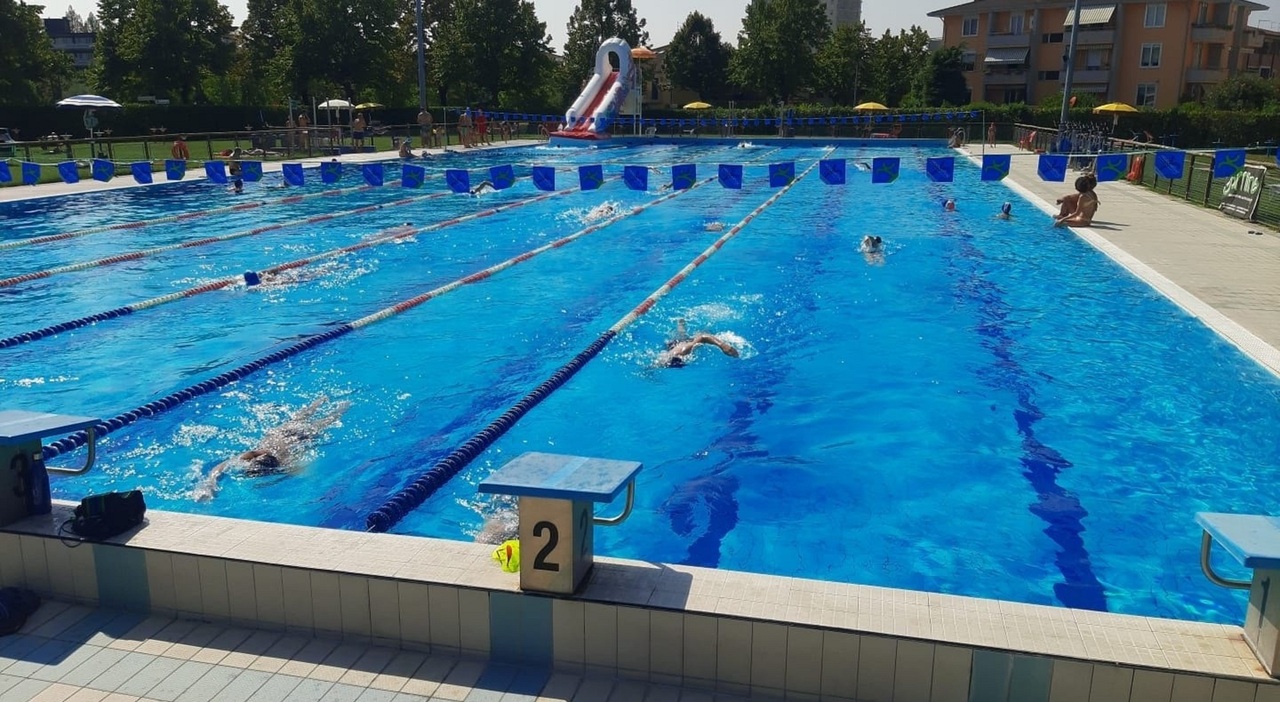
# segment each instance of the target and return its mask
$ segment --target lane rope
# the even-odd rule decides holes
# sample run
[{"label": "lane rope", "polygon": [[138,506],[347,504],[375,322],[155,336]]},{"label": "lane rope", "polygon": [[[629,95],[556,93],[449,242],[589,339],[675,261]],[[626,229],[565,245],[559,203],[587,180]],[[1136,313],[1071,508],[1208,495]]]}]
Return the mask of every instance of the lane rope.
[{"label": "lane rope", "polygon": [[[466,285],[484,280],[495,274],[531,259],[540,254],[557,248],[679,196],[714,180],[710,177],[687,189],[675,190],[647,203],[629,209],[612,217],[532,250],[523,253],[356,320],[335,325],[324,333],[309,336],[288,346],[244,364],[234,369],[118,415],[95,425],[94,430],[99,438],[131,424],[144,417],[155,416],[181,405],[201,395],[212,392],[254,373],[269,365],[411,309]],[[86,444],[88,432],[80,431],[43,446],[44,459],[52,459]],[[543,199],[559,194],[549,192]],[[559,193],[573,192],[577,190],[566,190]]]},{"label": "lane rope", "polygon": [[[398,241],[421,234],[442,229],[579,191],[575,187],[542,194],[418,228],[395,227],[380,231],[357,243],[273,266],[256,272],[261,276],[268,276],[299,268],[377,245]],[[31,342],[82,327],[224,288],[241,283],[244,279],[243,274],[222,278],[194,287],[28,332],[20,333],[0,340],[0,349]]]},{"label": "lane rope", "polygon": [[290,228],[315,224],[342,218],[441,198],[454,194],[446,191],[421,195],[389,202],[369,205],[349,210],[327,213],[310,217],[262,226],[229,234],[198,239],[139,250],[88,261],[79,262],[24,274],[0,280],[0,289],[68,273],[82,271],[147,258],[172,251],[194,248],[236,240]]},{"label": "lane rope", "polygon": [[0,251],[9,249],[68,240],[105,232],[138,229],[161,224],[181,222],[218,215],[236,213],[274,205],[292,204],[322,197],[332,197],[378,189],[376,186],[363,185],[308,194],[300,194],[277,199],[243,203],[209,210],[195,211],[151,219],[100,226],[68,232],[31,238],[0,242]]},{"label": "lane rope", "polygon": [[[726,232],[638,305],[564,365],[500,416],[474,435],[367,516],[366,531],[386,532],[402,520],[408,513],[422,504],[507,432],[530,411],[566,383],[624,329],[648,311],[733,238],[766,209],[777,201],[819,165],[818,159]],[[830,147],[822,158],[829,156],[835,149]]]}]

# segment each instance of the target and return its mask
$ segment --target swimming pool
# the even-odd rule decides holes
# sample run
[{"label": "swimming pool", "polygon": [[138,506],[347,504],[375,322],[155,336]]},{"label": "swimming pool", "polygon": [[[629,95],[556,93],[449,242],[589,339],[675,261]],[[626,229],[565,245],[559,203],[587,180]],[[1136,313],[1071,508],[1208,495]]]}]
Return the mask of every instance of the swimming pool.
[{"label": "swimming pool", "polygon": [[[845,147],[834,158],[903,157],[901,177],[886,186],[851,168],[845,186],[829,186],[810,173],[394,531],[469,540],[496,505],[474,488],[487,473],[526,449],[643,460],[635,513],[624,527],[597,533],[599,553],[617,556],[1206,621],[1238,621],[1241,595],[1210,585],[1199,572],[1195,510],[1260,511],[1270,508],[1259,487],[1276,481],[1280,382],[1186,314],[1023,202],[1008,223],[991,217],[1012,194],[958,159],[954,184],[928,183],[923,161],[946,150]],[[738,223],[770,196],[764,163],[795,160],[797,173],[830,151],[824,146],[745,149],[703,145],[580,152],[527,148],[452,158],[471,169],[511,162],[569,167],[609,160],[609,176],[626,164],[698,163],[700,178],[714,174],[716,164],[751,160],[741,191],[705,184],[503,272],[264,368],[240,381],[111,434],[91,475],[54,481],[55,495],[75,499],[91,491],[145,486],[151,507],[361,530],[370,511],[533,389],[720,236],[706,225]],[[295,340],[361,317],[584,228],[593,208],[608,201],[621,210],[658,200],[661,177],[652,173],[649,192],[631,191],[615,178],[596,191],[568,193],[297,269],[297,283],[217,290],[3,350],[0,379],[6,407],[111,416],[220,374]],[[0,288],[0,338],[340,247],[407,222],[422,227],[539,195],[525,177],[513,188],[478,198],[447,196]],[[421,192],[388,187],[170,224],[0,251],[7,276],[427,194],[443,188],[435,179]],[[26,202],[0,207],[6,240],[203,210],[233,202],[218,186],[194,183]],[[227,478],[215,500],[196,503],[191,493],[216,462],[251,447],[264,432],[322,393],[354,404],[296,477]],[[741,360],[701,350],[686,368],[657,370],[652,363],[679,319],[740,343]],[[885,236],[886,265],[870,265],[855,249],[867,232]],[[247,202],[279,197],[278,174],[248,188]],[[958,212],[943,213],[942,197],[957,197]],[[351,168],[340,186],[359,185]]]}]

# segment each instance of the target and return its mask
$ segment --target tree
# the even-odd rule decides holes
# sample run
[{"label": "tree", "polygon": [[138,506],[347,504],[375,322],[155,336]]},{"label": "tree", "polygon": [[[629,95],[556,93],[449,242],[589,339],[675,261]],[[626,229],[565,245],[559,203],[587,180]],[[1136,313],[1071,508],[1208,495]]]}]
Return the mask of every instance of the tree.
[{"label": "tree", "polygon": [[914,102],[923,107],[963,105],[969,103],[969,91],[963,73],[964,48],[956,46],[942,48],[929,54],[926,60],[920,69],[914,94]]},{"label": "tree", "polygon": [[596,54],[600,46],[608,38],[619,37],[633,47],[647,44],[649,39],[644,19],[638,18],[631,0],[581,0],[580,4],[576,6],[567,26],[568,30],[565,51],[562,93],[565,97],[576,96],[584,80],[593,72]]},{"label": "tree", "polygon": [[85,19],[85,31],[92,33],[96,33],[100,31],[100,24],[96,16],[93,12],[90,12]]},{"label": "tree", "polygon": [[402,44],[399,28],[405,9],[399,0],[291,0],[292,11],[297,23],[297,31],[292,50],[293,90],[301,94],[313,94],[336,89],[342,91],[342,96],[359,100],[363,96],[373,100],[378,94],[392,89],[392,73],[387,70],[399,53],[411,50]]},{"label": "tree", "polygon": [[819,0],[750,0],[739,36],[739,44],[732,61],[731,72],[738,83],[756,90],[770,98],[788,101],[801,91],[813,86],[816,76],[818,50],[826,42],[831,30],[824,7]]},{"label": "tree", "polygon": [[13,105],[47,104],[57,98],[61,85],[71,74],[71,61],[66,55],[54,50],[52,41],[45,31],[40,16],[42,7],[9,0],[0,0],[0,36],[5,37],[0,46],[0,92],[0,104]]},{"label": "tree", "polygon": [[455,0],[436,28],[432,52],[433,77],[445,93],[456,87],[465,103],[478,102],[492,106],[503,104],[503,94],[512,105],[539,91],[552,67],[550,41],[545,24],[538,20],[533,4],[528,0]]},{"label": "tree", "polygon": [[90,31],[85,20],[78,14],[74,8],[69,6],[64,16],[68,23],[70,31],[76,33],[81,33]]},{"label": "tree", "polygon": [[875,43],[872,55],[872,88],[876,96],[888,106],[899,106],[910,95],[929,56],[929,34],[915,25],[910,30],[900,30],[896,36],[887,30]]},{"label": "tree", "polygon": [[216,0],[100,0],[99,9],[100,31],[95,42],[95,61],[90,74],[91,84],[101,92],[108,92],[121,97],[143,94],[160,95],[186,104],[204,98],[202,83],[208,74],[223,74],[233,63],[234,46],[231,42],[232,24],[230,12]]},{"label": "tree", "polygon": [[702,100],[711,99],[723,93],[726,84],[729,59],[732,49],[722,41],[711,19],[696,11],[690,13],[671,41],[664,60],[665,71],[673,84],[696,92]]},{"label": "tree", "polygon": [[1212,87],[1204,97],[1203,103],[1210,108],[1222,110],[1259,110],[1275,105],[1279,96],[1275,83],[1253,75],[1238,75],[1230,78]]},{"label": "tree", "polygon": [[270,104],[293,94],[293,54],[291,50],[297,35],[297,24],[289,0],[248,0],[246,17],[240,28],[242,47],[239,70],[244,77],[243,91],[245,103]]},{"label": "tree", "polygon": [[858,97],[867,94],[867,85],[875,80],[869,59],[874,41],[862,22],[855,25],[843,25],[836,28],[819,52],[818,58],[819,86],[837,104],[854,105],[861,101]]}]

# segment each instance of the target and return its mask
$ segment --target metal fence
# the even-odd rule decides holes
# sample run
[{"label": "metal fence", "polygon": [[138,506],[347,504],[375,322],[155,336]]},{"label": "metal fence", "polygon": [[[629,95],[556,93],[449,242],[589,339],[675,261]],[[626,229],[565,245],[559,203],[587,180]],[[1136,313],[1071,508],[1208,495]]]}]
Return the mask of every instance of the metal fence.
[{"label": "metal fence", "polygon": [[[1161,145],[1111,137],[1099,151],[1144,153],[1139,177],[1135,182],[1163,194],[1217,210],[1223,199],[1223,188],[1228,179],[1213,178],[1214,152],[1186,151],[1186,164],[1181,177],[1176,179],[1163,178],[1156,171],[1153,161],[1154,152],[1178,150]],[[1280,171],[1275,162],[1275,147],[1257,146],[1247,148],[1248,165],[1266,166],[1258,207],[1254,216],[1255,221],[1280,230]],[[1018,124],[1014,129],[1016,144],[1033,152],[1052,153],[1059,139],[1056,129]]]}]

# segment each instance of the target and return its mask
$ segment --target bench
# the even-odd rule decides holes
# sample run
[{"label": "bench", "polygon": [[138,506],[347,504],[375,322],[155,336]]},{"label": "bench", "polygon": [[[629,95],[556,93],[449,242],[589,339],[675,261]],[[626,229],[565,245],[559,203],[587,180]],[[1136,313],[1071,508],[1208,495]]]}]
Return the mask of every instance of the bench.
[{"label": "bench", "polygon": [[[520,586],[523,590],[573,595],[593,566],[593,527],[618,525],[630,515],[634,502],[635,479],[642,466],[637,462],[532,452],[518,456],[481,482],[478,489],[482,493],[514,496],[518,498],[518,532],[521,545]],[[603,518],[594,516],[594,503],[610,503],[626,488],[627,494],[624,511],[615,517]]]},{"label": "bench", "polygon": [[[0,528],[31,515],[49,514],[51,506],[49,495],[48,471],[75,474],[83,473],[90,469],[95,459],[95,436],[93,428],[100,421],[94,418],[4,409],[0,414]],[[42,440],[47,437],[64,435],[83,429],[88,431],[88,456],[84,466],[75,469],[45,467]]]},{"label": "bench", "polygon": [[[1203,529],[1200,558],[1201,568],[1210,581],[1223,587],[1250,590],[1244,629],[1244,638],[1270,675],[1280,678],[1280,602],[1270,599],[1270,588],[1274,583],[1278,589],[1276,600],[1280,600],[1280,517],[1201,512],[1196,514],[1196,521]],[[1251,581],[1229,580],[1215,572],[1210,561],[1212,545],[1216,542],[1243,567],[1253,570]]]}]

